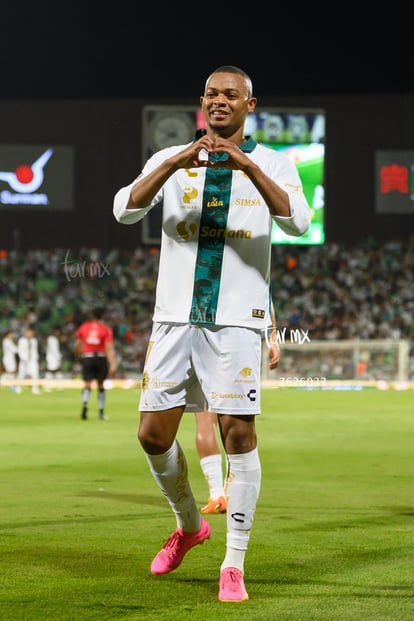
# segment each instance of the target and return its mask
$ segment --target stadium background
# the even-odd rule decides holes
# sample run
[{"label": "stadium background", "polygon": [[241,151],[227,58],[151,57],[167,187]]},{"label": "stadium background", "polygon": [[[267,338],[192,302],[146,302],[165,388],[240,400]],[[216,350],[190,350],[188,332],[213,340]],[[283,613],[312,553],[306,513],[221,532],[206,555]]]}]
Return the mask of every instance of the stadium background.
[{"label": "stadium background", "polygon": [[[21,210],[0,207],[1,219],[0,248],[12,248],[18,243],[20,250],[56,246],[74,249],[89,246],[107,249],[114,247],[133,248],[141,242],[140,224],[134,227],[119,226],[112,216],[112,199],[116,191],[135,177],[142,165],[142,109],[147,104],[197,105],[198,90],[194,98],[170,99],[163,98],[115,100],[38,100],[0,101],[0,118],[2,122],[1,144],[69,145],[74,147],[74,210],[61,213],[42,208]],[[414,95],[369,95],[324,95],[260,97],[260,105],[287,108],[323,108],[326,112],[326,232],[328,241],[355,243],[370,236],[380,240],[396,237],[407,239],[414,228],[414,201],[412,214],[376,214],[375,209],[375,151],[380,150],[414,150]]]},{"label": "stadium background", "polygon": [[[132,338],[141,330],[144,343],[150,318],[157,249],[142,245],[141,226],[128,227],[117,225],[112,214],[112,198],[117,189],[135,177],[142,164],[142,108],[149,104],[195,105],[206,77],[216,66],[229,61],[245,68],[252,75],[260,106],[290,108],[323,108],[326,113],[326,246],[320,249],[277,249],[273,274],[283,279],[282,298],[292,298],[297,308],[282,305],[277,309],[285,321],[293,321],[303,311],[305,283],[298,280],[298,271],[313,263],[316,280],[327,271],[331,288],[324,291],[330,314],[336,302],[333,285],[341,274],[348,303],[356,317],[367,319],[360,325],[350,315],[338,333],[340,338],[359,338],[349,326],[368,332],[368,337],[412,338],[413,287],[412,270],[414,213],[380,214],[375,211],[375,151],[414,151],[414,102],[405,21],[400,14],[371,15],[369,23],[344,16],[335,20],[327,13],[300,10],[291,23],[288,9],[277,11],[276,22],[288,25],[274,33],[270,26],[272,16],[255,16],[251,33],[252,45],[231,45],[231,59],[223,50],[223,41],[233,41],[225,26],[213,16],[192,14],[191,19],[180,19],[171,6],[158,15],[147,7],[145,14],[132,1],[117,8],[99,7],[99,12],[71,6],[64,14],[40,1],[20,14],[11,4],[5,7],[0,51],[5,59],[0,107],[1,145],[71,145],[74,157],[73,210],[53,212],[35,208],[20,210],[0,207],[1,291],[1,333],[14,318],[19,327],[34,319],[40,332],[45,334],[56,320],[65,326],[69,356],[69,331],[84,315],[98,290],[101,300],[112,301],[113,312],[118,338]],[[80,270],[95,265],[94,279],[78,273],[72,279],[65,268],[69,258]],[[233,16],[231,32],[246,32],[247,16]],[[299,267],[286,277],[286,261],[293,257]],[[328,321],[319,337],[332,336],[332,321]],[[133,314],[118,309],[126,301],[133,304]],[[307,290],[315,290],[316,282],[307,274]],[[345,304],[334,321],[343,324]],[[341,257],[337,244],[344,246],[347,258]],[[207,47],[210,54],[196,53]]]},{"label": "stadium background", "polygon": [[[74,326],[93,302],[104,299],[117,332],[117,347],[135,374],[145,351],[158,249],[141,245],[140,227],[121,227],[112,218],[112,197],[117,188],[134,176],[141,165],[141,111],[143,104],[194,103],[210,70],[224,63],[236,63],[251,73],[260,104],[323,106],[327,113],[326,203],[327,244],[319,247],[274,246],[273,269],[280,326],[310,328],[310,336],[333,344],[333,356],[341,360],[337,338],[348,344],[359,338],[404,338],[413,345],[413,215],[376,215],[374,204],[374,149],[413,150],[412,21],[405,6],[301,3],[246,4],[207,3],[73,2],[2,2],[0,25],[0,145],[66,145],[74,146],[74,211],[53,214],[27,210],[22,215],[0,209],[0,335],[15,322],[17,328],[35,320],[41,340],[56,320],[64,329],[65,360],[71,365]],[[9,619],[221,619],[234,619],[239,613],[217,601],[217,573],[227,524],[217,515],[214,538],[167,580],[154,580],[148,563],[165,536],[170,507],[154,488],[143,451],[136,450],[137,389],[109,391],[109,423],[80,421],[80,390],[64,390],[33,396],[27,388],[19,395],[0,389],[2,513],[0,548],[0,618]],[[412,391],[365,389],[360,392],[263,390],[259,434],[264,477],[247,569],[250,599],[245,617],[271,619],[383,621],[413,618],[413,526]],[[187,416],[180,428],[197,503],[205,502],[206,489],[194,443],[194,416]],[[300,371],[309,376],[308,359]],[[94,265],[94,278],[85,274]]]}]

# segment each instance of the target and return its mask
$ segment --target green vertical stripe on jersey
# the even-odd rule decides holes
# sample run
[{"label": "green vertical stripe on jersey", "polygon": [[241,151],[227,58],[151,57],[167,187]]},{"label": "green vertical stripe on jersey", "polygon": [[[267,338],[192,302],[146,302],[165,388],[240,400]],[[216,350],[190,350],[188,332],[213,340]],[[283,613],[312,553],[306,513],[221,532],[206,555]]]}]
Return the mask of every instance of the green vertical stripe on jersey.
[{"label": "green vertical stripe on jersey", "polygon": [[[195,269],[193,295],[189,321],[193,323],[200,323],[215,324],[221,278],[221,273],[232,184],[232,169],[219,168],[206,168],[198,246]],[[251,153],[258,144],[250,138],[238,147],[245,152]],[[227,154],[216,154],[212,158],[217,162],[227,159]]]},{"label": "green vertical stripe on jersey", "polygon": [[213,169],[207,168],[206,173],[200,224],[199,239],[195,270],[193,296],[190,317],[190,323],[201,323],[214,324],[216,315],[220,285],[223,254],[232,182],[232,170],[221,168]]}]

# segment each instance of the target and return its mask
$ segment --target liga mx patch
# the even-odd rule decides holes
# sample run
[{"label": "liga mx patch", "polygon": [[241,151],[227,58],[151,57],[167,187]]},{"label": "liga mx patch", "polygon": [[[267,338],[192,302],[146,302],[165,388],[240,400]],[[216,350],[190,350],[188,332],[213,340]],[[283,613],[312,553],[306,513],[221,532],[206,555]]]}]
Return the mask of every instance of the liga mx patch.
[{"label": "liga mx patch", "polygon": [[265,316],[265,311],[261,309],[252,309],[252,317],[257,318],[263,319]]}]

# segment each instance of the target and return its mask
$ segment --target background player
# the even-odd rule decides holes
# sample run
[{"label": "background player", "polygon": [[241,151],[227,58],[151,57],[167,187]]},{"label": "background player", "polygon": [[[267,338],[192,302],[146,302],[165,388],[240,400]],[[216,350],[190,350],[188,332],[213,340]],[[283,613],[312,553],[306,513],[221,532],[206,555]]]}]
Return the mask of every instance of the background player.
[{"label": "background player", "polygon": [[[209,496],[207,504],[201,508],[201,513],[206,514],[216,514],[226,512],[227,504],[222,464],[222,456],[217,429],[218,423],[217,415],[206,410],[195,413],[196,421],[196,446],[200,462],[200,466],[209,488]],[[276,368],[280,359],[280,350],[277,338],[277,326],[273,302],[271,306],[272,328],[270,336],[266,340],[268,347],[268,362],[270,370]]]},{"label": "background player", "polygon": [[104,380],[110,375],[114,373],[116,368],[112,329],[103,321],[103,308],[95,308],[92,314],[92,318],[80,325],[76,332],[75,349],[76,358],[81,361],[82,375],[84,382],[82,397],[82,407],[81,418],[85,420],[88,418],[88,407],[91,390],[92,380],[96,380],[98,389],[98,398],[99,418],[103,420],[107,420],[105,413],[105,406],[106,396],[104,384]]},{"label": "background player", "polygon": [[4,372],[1,377],[0,386],[7,379],[11,391],[14,391],[16,387],[17,355],[18,350],[14,340],[14,333],[11,331],[4,336],[2,343],[2,347],[3,355],[2,359],[4,370]]},{"label": "background player", "polygon": [[38,342],[33,327],[28,327],[25,332],[24,335],[19,338],[17,347],[18,347],[19,364],[18,369],[18,381],[16,389],[16,392],[20,393],[22,389],[22,382],[26,377],[30,377],[32,380],[32,394],[40,394],[38,383],[39,375],[39,361]]},{"label": "background player", "polygon": [[62,385],[61,363],[62,357],[60,349],[60,343],[59,338],[60,332],[59,328],[54,327],[52,334],[47,337],[46,346],[46,362],[45,385],[45,391],[50,392],[52,385],[54,379],[57,389],[61,389]]}]

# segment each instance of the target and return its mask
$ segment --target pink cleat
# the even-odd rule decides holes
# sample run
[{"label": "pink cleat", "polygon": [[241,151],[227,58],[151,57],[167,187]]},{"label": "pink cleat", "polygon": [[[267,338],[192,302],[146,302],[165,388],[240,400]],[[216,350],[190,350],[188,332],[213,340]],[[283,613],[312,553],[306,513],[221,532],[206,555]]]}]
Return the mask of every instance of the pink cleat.
[{"label": "pink cleat", "polygon": [[233,567],[227,567],[221,571],[220,578],[220,588],[218,598],[221,601],[227,602],[236,601],[244,601],[249,599],[248,595],[245,588],[242,572],[238,569]]},{"label": "pink cleat", "polygon": [[186,532],[179,528],[170,536],[159,553],[154,558],[151,565],[151,573],[156,574],[165,574],[170,572],[177,568],[181,563],[186,553],[194,546],[202,543],[210,537],[211,528],[208,522],[202,518],[200,529],[195,532]]}]

